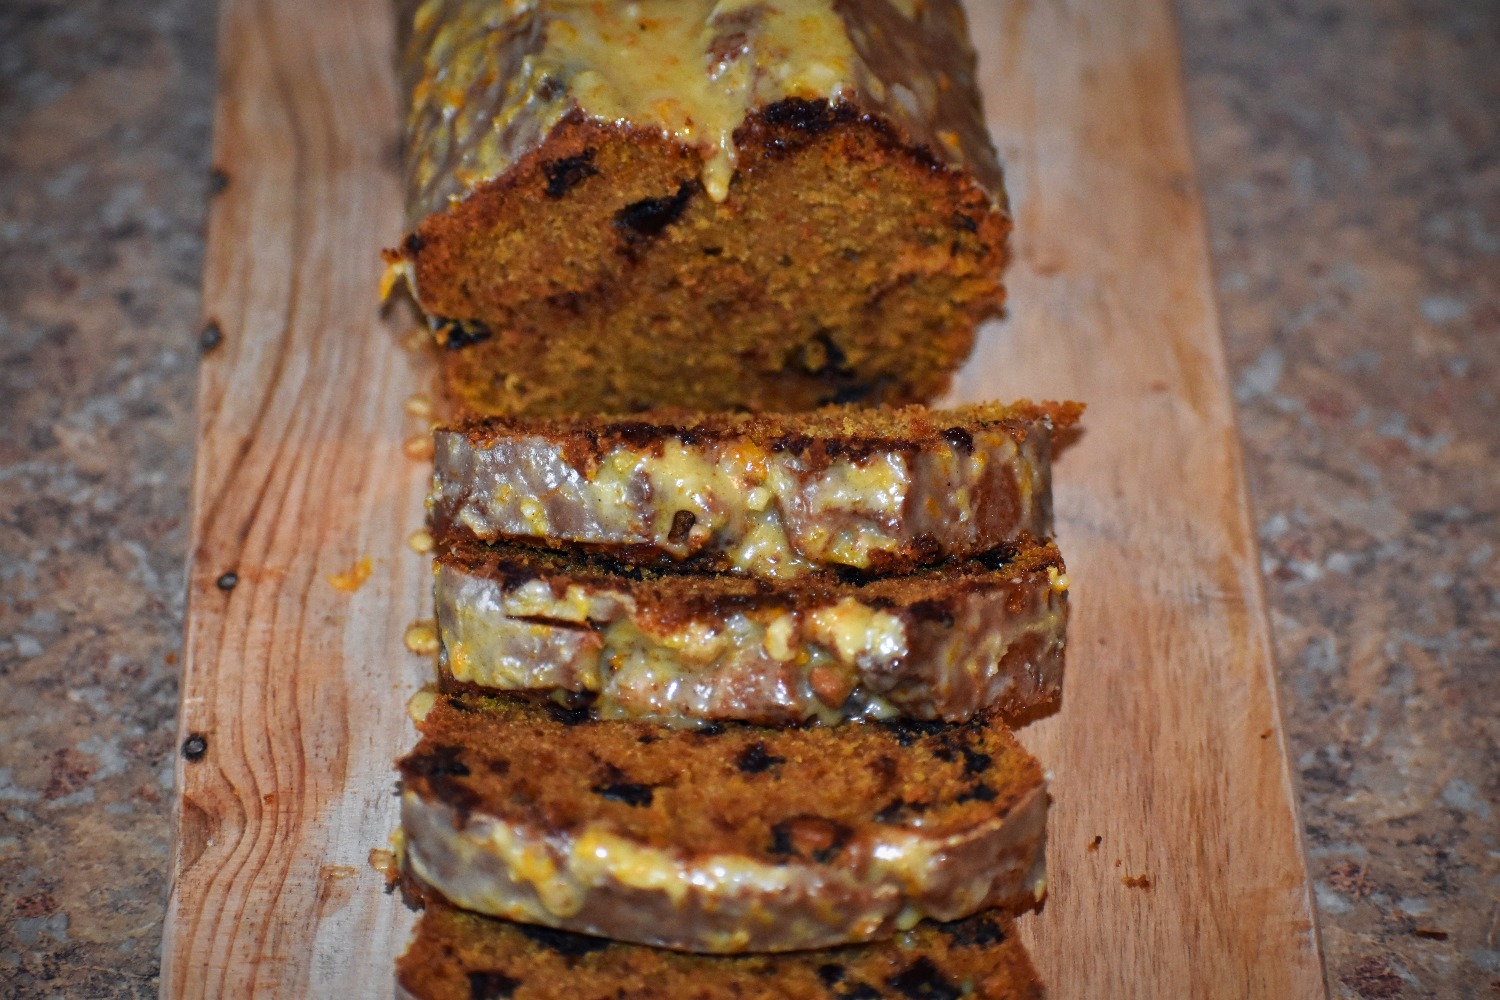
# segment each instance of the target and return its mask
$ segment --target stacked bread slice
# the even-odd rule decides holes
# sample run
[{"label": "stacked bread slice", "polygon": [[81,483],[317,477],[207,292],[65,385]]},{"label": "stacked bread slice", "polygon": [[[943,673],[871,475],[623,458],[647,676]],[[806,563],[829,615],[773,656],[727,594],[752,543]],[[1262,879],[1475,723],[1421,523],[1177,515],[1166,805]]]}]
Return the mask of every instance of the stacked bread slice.
[{"label": "stacked bread slice", "polygon": [[402,989],[412,997],[1031,996],[1035,978],[1010,936],[1009,915],[1038,905],[1044,894],[1045,776],[1006,726],[1045,711],[1061,692],[1067,577],[1051,535],[1051,437],[1079,416],[1073,404],[1024,404],[939,410],[834,408],[778,417],[650,413],[623,419],[488,419],[438,430],[432,501],[439,657],[437,682],[412,702],[422,740],[400,763],[405,870],[430,902],[416,941],[397,969]]}]

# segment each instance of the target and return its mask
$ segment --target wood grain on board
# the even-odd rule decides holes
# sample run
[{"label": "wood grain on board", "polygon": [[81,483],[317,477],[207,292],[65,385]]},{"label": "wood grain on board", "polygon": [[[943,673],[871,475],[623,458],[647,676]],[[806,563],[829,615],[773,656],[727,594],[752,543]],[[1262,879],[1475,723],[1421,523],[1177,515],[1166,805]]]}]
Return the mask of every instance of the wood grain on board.
[{"label": "wood grain on board", "polygon": [[1176,37],[1168,3],[1006,1],[970,4],[989,122],[1004,162],[1016,216],[1009,321],[985,337],[954,388],[957,398],[1025,395],[1078,398],[1089,403],[1080,440],[1060,458],[1055,476],[1059,538],[1072,578],[1068,673],[1062,710],[1022,734],[1053,775],[1047,907],[1021,926],[1036,963],[1058,997],[1308,997],[1325,995],[1323,977],[1282,728],[1257,552],[1214,301],[1202,211],[1188,142]]},{"label": "wood grain on board", "polygon": [[[1009,319],[987,327],[953,397],[1074,397],[1091,404],[1082,438],[1062,456],[1056,477],[1060,533],[1074,582],[1069,674],[1062,711],[1022,734],[1053,774],[1049,905],[1021,926],[1053,997],[1314,997],[1324,993],[1251,531],[1183,111],[1176,42],[1166,0],[1077,3],[978,0],[970,6],[990,121],[1006,164],[1017,224]],[[377,251],[399,234],[398,127],[389,0],[223,0],[215,160],[229,181],[211,209],[203,308],[223,339],[203,360],[181,735],[206,741],[202,757],[177,760],[178,833],[163,952],[166,997],[390,997],[392,964],[412,921],[366,861],[397,823],[391,761],[414,740],[403,703],[427,672],[400,644],[405,625],[429,614],[430,573],[403,541],[420,522],[426,467],[402,456],[402,440],[419,429],[401,409],[422,376],[376,307]],[[328,580],[370,557],[370,578],[351,593]]]}]

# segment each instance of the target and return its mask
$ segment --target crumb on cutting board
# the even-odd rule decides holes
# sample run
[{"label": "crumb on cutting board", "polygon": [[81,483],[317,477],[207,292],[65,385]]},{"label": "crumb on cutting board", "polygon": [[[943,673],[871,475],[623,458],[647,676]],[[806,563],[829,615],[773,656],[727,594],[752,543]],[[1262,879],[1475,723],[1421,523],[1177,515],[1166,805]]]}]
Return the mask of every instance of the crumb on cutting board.
[{"label": "crumb on cutting board", "polygon": [[373,559],[369,556],[364,556],[347,570],[327,575],[327,579],[334,588],[345,593],[353,593],[359,590],[372,574],[373,568]]}]

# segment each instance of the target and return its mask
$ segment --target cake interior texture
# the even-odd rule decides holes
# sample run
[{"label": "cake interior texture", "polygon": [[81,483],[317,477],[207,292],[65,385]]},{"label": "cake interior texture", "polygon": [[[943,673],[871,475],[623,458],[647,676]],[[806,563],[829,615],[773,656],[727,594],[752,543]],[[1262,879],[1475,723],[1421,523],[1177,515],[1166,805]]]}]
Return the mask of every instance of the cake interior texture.
[{"label": "cake interior texture", "polygon": [[438,318],[446,385],[461,407],[475,413],[633,412],[664,404],[692,408],[804,409],[831,402],[896,403],[936,396],[971,347],[976,323],[1000,310],[1007,217],[993,210],[985,193],[901,141],[883,123],[841,103],[790,100],[754,115],[736,136],[742,157],[725,202],[714,202],[701,187],[699,153],[650,131],[570,117],[508,174],[484,184],[448,212],[425,219],[403,246],[425,311]]},{"label": "cake interior texture", "polygon": [[855,864],[862,842],[880,827],[909,829],[937,839],[978,826],[1042,787],[1041,767],[1002,726],[983,717],[961,724],[899,720],[861,725],[771,728],[719,723],[695,729],[669,729],[643,722],[591,722],[586,712],[523,698],[467,694],[439,696],[421,724],[423,742],[399,764],[406,790],[444,800],[462,814],[485,813],[556,833],[576,833],[598,823],[634,843],[700,856],[726,854],[775,865],[793,859],[830,863],[840,858]]}]

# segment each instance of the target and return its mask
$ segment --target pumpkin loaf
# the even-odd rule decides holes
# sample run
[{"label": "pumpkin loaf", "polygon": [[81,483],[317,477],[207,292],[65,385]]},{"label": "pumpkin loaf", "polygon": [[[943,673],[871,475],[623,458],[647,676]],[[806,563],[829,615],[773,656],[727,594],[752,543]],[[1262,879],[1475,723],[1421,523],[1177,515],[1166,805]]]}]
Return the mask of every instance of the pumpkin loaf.
[{"label": "pumpkin loaf", "polygon": [[784,584],[737,576],[641,570],[519,546],[483,546],[471,543],[442,550],[436,562],[435,595],[442,675],[446,685],[554,693],[604,719],[644,719],[675,725],[727,719],[774,725],[895,717],[958,721],[995,708],[1013,720],[1033,716],[1056,701],[1063,675],[1067,577],[1056,546],[1036,544],[994,550],[972,560],[929,567],[904,576],[845,579],[833,573],[810,574]]},{"label": "pumpkin loaf", "polygon": [[412,876],[464,909],[634,943],[711,953],[801,950],[886,938],[927,918],[951,921],[995,906],[1013,910],[1034,907],[1044,894],[1043,842],[1047,800],[1041,768],[1004,727],[983,719],[957,725],[904,721],[782,730],[720,723],[695,731],[634,722],[598,722],[549,702],[426,693],[417,712],[421,742],[400,764],[405,861]]},{"label": "pumpkin loaf", "polygon": [[1076,403],[988,403],[938,411],[919,406],[876,409],[847,406],[789,415],[650,413],[637,418],[498,418],[469,422],[435,432],[435,479],[429,503],[435,535],[591,549],[623,562],[733,571],[782,580],[828,565],[895,573],[950,557],[969,557],[1029,535],[1045,538],[1052,531],[1050,473],[1053,434],[1073,425],[1082,409]]},{"label": "pumpkin loaf", "polygon": [[972,345],[976,324],[1000,310],[1009,221],[1000,168],[983,123],[966,21],[959,0],[788,0],[726,4],[713,0],[642,0],[631,4],[562,0],[406,0],[403,10],[408,234],[387,256],[392,284],[402,277],[437,330],[448,387],[459,405],[477,413],[631,412],[664,405],[701,409],[803,410],[831,401],[910,402],[937,395]]},{"label": "pumpkin loaf", "polygon": [[459,910],[434,897],[427,902],[412,942],[397,964],[398,996],[403,1000],[742,1000],[1036,1000],[1043,996],[1035,973],[1007,918],[990,913],[947,924],[925,922],[887,942],[773,956],[704,956],[618,943],[550,928],[513,923]]}]

